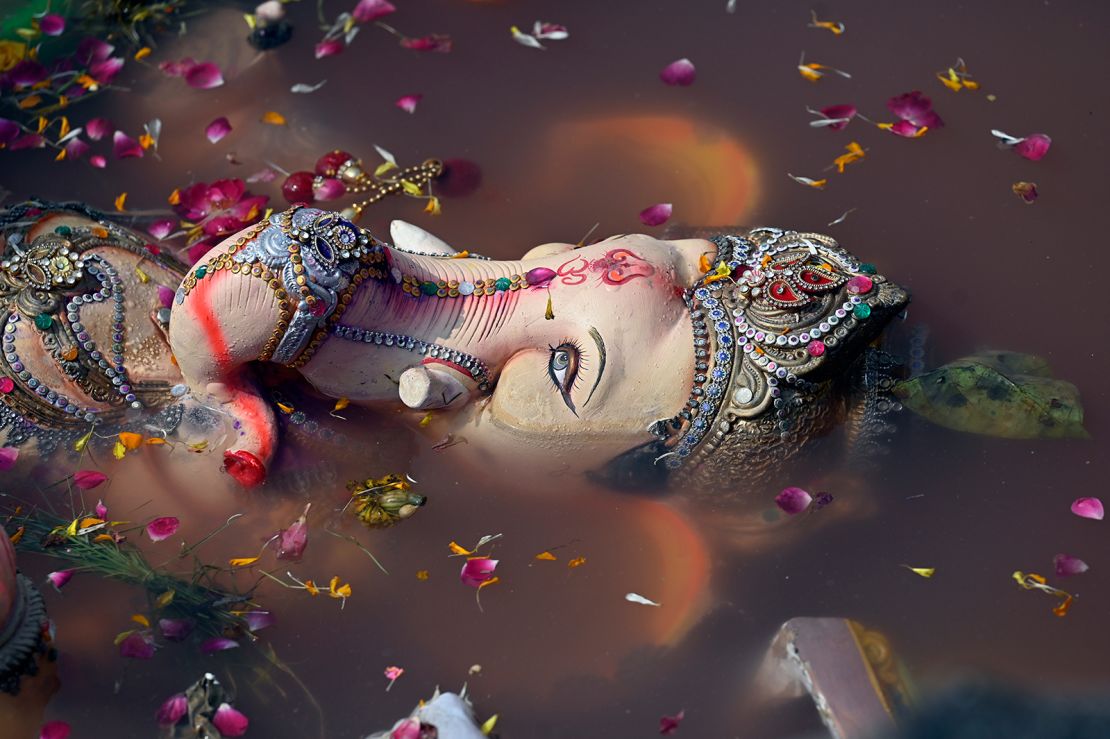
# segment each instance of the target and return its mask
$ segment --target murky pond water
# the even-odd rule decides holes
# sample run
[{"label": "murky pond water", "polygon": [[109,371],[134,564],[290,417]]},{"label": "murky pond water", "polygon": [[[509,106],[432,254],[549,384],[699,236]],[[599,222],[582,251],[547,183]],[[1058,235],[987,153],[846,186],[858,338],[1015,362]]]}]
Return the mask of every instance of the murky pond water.
[{"label": "murky pond water", "polygon": [[[124,661],[111,641],[146,604],[135,590],[85,575],[46,597],[59,634],[61,688],[47,712],[74,725],[74,736],[150,736],[159,703],[210,670],[233,686],[255,736],[358,737],[389,726],[435,689],[468,686],[482,717],[499,713],[504,737],[654,735],[660,715],[686,711],[679,735],[789,737],[819,728],[815,711],[801,703],[771,709],[749,702],[750,670],[781,623],[794,616],[848,616],[885,633],[920,685],[932,688],[971,673],[1044,690],[1108,687],[1104,622],[1110,610],[1110,555],[1104,527],[1068,512],[1073,498],[1103,493],[1110,463],[1100,451],[1108,426],[1105,285],[1099,213],[1105,205],[1109,100],[1080,84],[1109,61],[1103,34],[1110,12],[1096,3],[987,2],[910,8],[844,1],[818,11],[848,25],[842,37],[808,27],[808,4],[741,4],[729,15],[723,2],[408,2],[390,21],[407,34],[450,33],[450,54],[409,52],[381,29],[367,28],[343,54],[315,61],[315,10],[309,2],[288,6],[294,40],[260,57],[247,45],[239,8],[212,8],[155,51],[153,62],[189,57],[218,62],[229,81],[215,90],[195,91],[149,67],[129,64],[119,81],[129,89],[84,105],[78,116],[105,115],[130,132],[157,116],[164,124],[159,157],[109,162],[107,170],[51,162],[42,152],[2,153],[0,184],[15,195],[85,201],[108,212],[122,191],[131,210],[160,210],[173,187],[255,172],[269,161],[287,170],[309,169],[320,153],[339,147],[374,162],[374,143],[408,163],[431,157],[469,159],[482,169],[481,187],[430,217],[415,200],[393,199],[371,207],[362,222],[384,238],[394,217],[425,226],[456,246],[507,259],[547,241],[576,242],[597,222],[600,234],[640,232],[637,212],[655,202],[673,202],[676,222],[769,224],[829,234],[913,292],[907,325],[927,327],[929,360],[937,364],[989,347],[1039,354],[1082,392],[1090,441],[1011,441],[949,432],[902,414],[886,453],[873,468],[801,459],[783,482],[833,493],[834,503],[812,514],[760,528],[779,487],[758,486],[713,497],[619,495],[570,476],[518,480],[435,445],[356,408],[331,418],[328,400],[303,400],[311,419],[343,435],[337,442],[290,430],[289,449],[266,488],[244,493],[216,472],[218,456],[147,449],[120,462],[95,459],[112,478],[101,493],[115,515],[175,515],[182,519],[181,538],[193,543],[237,512],[244,515],[196,552],[205,562],[250,555],[311,500],[320,524],[346,500],[345,481],[408,471],[430,503],[413,518],[387,531],[365,531],[347,515],[336,526],[374,552],[388,576],[352,543],[314,527],[298,576],[351,583],[347,604],[260,581],[254,597],[278,618],[263,634],[302,686],[243,649],[202,656],[193,645],[166,644],[151,661]],[[850,102],[874,120],[887,120],[886,99],[915,88],[927,91],[947,126],[907,140],[855,121],[842,133],[809,128],[805,108]],[[1046,572],[1059,551],[1082,557],[1092,570],[1069,583],[1078,597],[1067,618],[1055,618],[1048,598],[1015,587],[1011,571]],[[481,610],[446,547],[498,532],[499,584],[483,589]],[[994,147],[991,128],[1018,135],[1044,130],[1055,142],[1044,161],[1031,162]],[[566,24],[571,36],[540,51],[513,44],[507,28],[538,19]],[[951,94],[934,77],[961,56],[983,88]],[[698,66],[692,87],[668,87],[657,79],[661,67],[683,56]],[[795,69],[801,53],[853,74],[809,83]],[[852,139],[868,151],[842,175],[826,169]],[[188,567],[171,541],[144,546],[152,562]],[[204,126],[225,114],[234,132],[216,146],[204,139]],[[1017,180],[1035,181],[1042,197],[1027,207],[1009,189]],[[39,581],[55,563],[25,556],[23,569]],[[394,107],[394,99],[415,92],[424,96],[412,116]],[[792,182],[786,173],[830,180],[820,191]],[[250,186],[280,206],[279,181]],[[406,670],[388,693],[382,671],[391,664]],[[628,591],[660,601],[660,609],[627,603]],[[915,577],[902,564],[937,568],[931,580]],[[292,84],[325,82],[314,94],[291,94]],[[266,110],[286,116],[285,127],[259,123]],[[59,495],[26,482],[24,497]],[[258,575],[243,573],[234,585],[249,588]],[[545,549],[559,555],[555,563],[533,559]]]}]

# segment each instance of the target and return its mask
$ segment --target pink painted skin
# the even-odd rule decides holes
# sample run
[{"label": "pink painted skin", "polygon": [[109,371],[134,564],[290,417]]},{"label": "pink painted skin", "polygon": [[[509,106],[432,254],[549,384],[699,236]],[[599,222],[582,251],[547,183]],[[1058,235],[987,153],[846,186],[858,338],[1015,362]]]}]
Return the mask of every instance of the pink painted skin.
[{"label": "pink painted skin", "polygon": [[[404,243],[387,251],[391,267],[421,280],[491,280],[542,268],[555,274],[540,286],[479,297],[411,297],[394,280],[364,283],[341,320],[344,325],[414,337],[475,356],[489,368],[492,393],[482,393],[469,375],[444,362],[423,363],[420,353],[329,337],[300,372],[322,393],[386,411],[405,410],[414,427],[432,410],[433,422],[420,427],[437,442],[449,434],[466,437],[468,455],[479,449],[484,463],[532,474],[567,470],[568,459],[577,473],[592,469],[616,455],[650,439],[646,426],[653,420],[673,415],[686,401],[693,373],[692,329],[681,291],[700,277],[699,258],[714,248],[705,240],[666,241],[643,235],[621,236],[582,248],[556,242],[531,249],[520,262],[416,256],[400,249],[450,254],[450,246],[404,223]],[[240,423],[233,452],[247,452],[266,464],[274,453],[275,416],[248,380],[247,365],[258,357],[280,317],[273,293],[264,281],[219,270],[206,276],[172,314],[169,340],[185,379],[199,399],[215,401]],[[401,401],[397,382],[404,388],[419,373],[419,386]],[[223,252],[236,234],[208,253],[201,264]],[[553,372],[552,367],[565,359],[568,366]],[[553,317],[546,319],[549,298]]]}]

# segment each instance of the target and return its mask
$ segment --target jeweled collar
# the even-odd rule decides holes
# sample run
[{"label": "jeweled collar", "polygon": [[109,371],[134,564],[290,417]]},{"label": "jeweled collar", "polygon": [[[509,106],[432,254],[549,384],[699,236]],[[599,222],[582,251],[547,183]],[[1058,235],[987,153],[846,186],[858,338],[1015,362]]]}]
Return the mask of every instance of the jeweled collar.
[{"label": "jeweled collar", "polygon": [[654,422],[650,430],[665,443],[666,452],[659,459],[670,469],[697,462],[713,452],[738,424],[775,411],[781,435],[790,435],[790,408],[805,404],[822,391],[824,384],[806,380],[869,320],[873,309],[881,305],[879,286],[886,280],[875,273],[874,266],[859,262],[827,236],[759,227],[743,235],[724,235],[711,239],[717,248],[715,267],[684,293],[693,325],[695,372],[690,398],[676,416]]}]

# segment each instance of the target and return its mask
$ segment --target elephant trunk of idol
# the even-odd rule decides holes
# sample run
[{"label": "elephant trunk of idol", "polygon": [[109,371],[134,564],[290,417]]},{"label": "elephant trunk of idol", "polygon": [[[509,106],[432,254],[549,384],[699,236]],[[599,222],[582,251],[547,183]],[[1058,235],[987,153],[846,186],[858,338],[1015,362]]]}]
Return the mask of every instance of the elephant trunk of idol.
[{"label": "elephant trunk of idol", "polygon": [[[542,315],[547,297],[546,284],[519,287],[525,268],[522,263],[411,254],[394,247],[386,247],[386,275],[362,282],[339,317],[328,324],[330,333],[300,371],[321,391],[362,404],[397,406],[399,401],[411,409],[428,410],[459,404],[488,386],[532,322],[520,319],[522,302],[539,306],[526,312],[534,318]],[[229,471],[243,484],[257,484],[275,450],[277,432],[274,412],[252,383],[247,365],[260,358],[281,328],[281,310],[273,289],[265,280],[224,269],[208,271],[174,309],[170,325],[170,342],[185,381],[200,399],[217,404],[233,418],[236,437],[224,459]],[[369,382],[356,393],[346,384],[328,387],[351,372],[353,366],[376,378],[387,377],[391,382]],[[237,476],[237,464],[245,460],[255,466],[256,479]],[[206,265],[227,249],[221,244],[200,262]],[[499,290],[516,279],[515,288]],[[543,267],[540,275],[555,272]]]}]

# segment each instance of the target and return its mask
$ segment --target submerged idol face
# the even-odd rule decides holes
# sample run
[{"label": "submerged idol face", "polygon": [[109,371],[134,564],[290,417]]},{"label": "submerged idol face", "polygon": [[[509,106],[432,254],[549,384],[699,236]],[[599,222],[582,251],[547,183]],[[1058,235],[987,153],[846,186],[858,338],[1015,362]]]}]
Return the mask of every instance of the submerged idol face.
[{"label": "submerged idol face", "polygon": [[[171,323],[171,342],[186,381],[201,398],[222,403],[241,423],[237,460],[268,461],[276,442],[270,408],[238,370],[251,360],[279,361],[298,368],[309,382],[325,394],[385,410],[406,410],[414,424],[474,462],[511,473],[589,472],[651,441],[650,453],[675,463],[708,438],[693,431],[720,415],[745,411],[720,402],[702,409],[702,401],[723,396],[728,379],[752,358],[765,373],[767,357],[783,354],[770,368],[770,382],[755,383],[744,401],[752,419],[772,405],[771,390],[779,364],[808,373],[831,359],[816,354],[821,321],[839,310],[858,263],[824,242],[765,235],[742,254],[729,241],[661,240],[642,235],[621,236],[580,248],[564,243],[533,248],[521,261],[492,261],[461,253],[407,223],[393,226],[393,246],[382,244],[334,214],[305,208],[277,215],[218,246],[197,265],[179,289]],[[746,330],[765,323],[781,332],[815,321],[810,337],[739,351]],[[834,327],[825,323],[829,353],[836,363],[859,351],[835,352]],[[877,327],[899,300],[875,301]],[[865,292],[877,299],[882,289],[878,276]],[[721,297],[721,319],[706,323],[717,302]],[[748,301],[758,314],[741,326]]]}]

